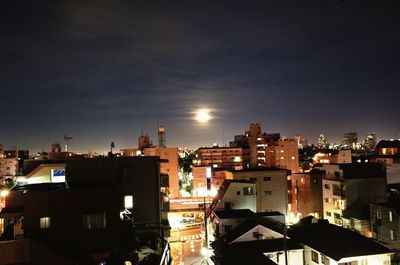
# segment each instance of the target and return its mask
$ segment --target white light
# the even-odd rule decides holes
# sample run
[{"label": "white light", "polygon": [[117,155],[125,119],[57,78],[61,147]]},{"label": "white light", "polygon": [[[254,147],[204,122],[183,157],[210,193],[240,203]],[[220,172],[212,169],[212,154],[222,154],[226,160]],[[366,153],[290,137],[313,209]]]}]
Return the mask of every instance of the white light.
[{"label": "white light", "polygon": [[6,197],[9,193],[9,191],[7,190],[2,190],[0,193],[0,194],[2,197]]},{"label": "white light", "polygon": [[125,209],[132,209],[133,207],[133,196],[131,195],[126,195],[128,196],[124,196],[124,205]]},{"label": "white light", "polygon": [[196,112],[195,119],[196,120],[201,123],[205,123],[209,121],[211,118],[209,111],[210,110],[204,109],[200,109]]}]

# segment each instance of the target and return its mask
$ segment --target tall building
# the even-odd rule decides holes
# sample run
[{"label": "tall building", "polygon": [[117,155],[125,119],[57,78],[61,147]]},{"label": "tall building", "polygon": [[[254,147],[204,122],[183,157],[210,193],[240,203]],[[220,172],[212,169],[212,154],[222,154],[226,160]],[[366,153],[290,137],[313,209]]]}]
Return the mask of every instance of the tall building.
[{"label": "tall building", "polygon": [[328,144],[326,139],[324,135],[322,134],[321,133],[318,139],[318,147],[321,149],[326,149],[328,148]]},{"label": "tall building", "polygon": [[204,196],[205,191],[209,189],[208,185],[211,185],[211,181],[212,173],[211,167],[194,167],[192,168],[193,180],[193,196],[196,197],[200,197]]},{"label": "tall building", "polygon": [[290,170],[294,173],[299,171],[299,158],[298,145],[297,140],[293,139],[282,139],[267,145],[263,148],[259,149],[261,156],[264,149],[265,159],[262,159],[262,155],[259,159],[259,166],[263,166]]},{"label": "tall building", "polygon": [[148,148],[144,149],[144,156],[157,156],[161,158],[160,173],[168,175],[169,183],[169,189],[168,193],[170,198],[179,198],[179,176],[178,171],[179,173],[178,154],[178,148],[158,148],[152,147],[154,148]]},{"label": "tall building", "polygon": [[344,136],[343,144],[345,148],[347,148],[354,149],[356,147],[358,140],[358,136],[356,132],[348,132],[350,133],[345,133]]},{"label": "tall building", "polygon": [[371,233],[369,225],[369,203],[380,203],[385,201],[386,197],[386,172],[384,167],[379,163],[354,163],[352,164],[324,165],[320,168],[327,173],[322,179],[323,199],[324,219],[326,219],[331,223],[359,231],[365,235],[370,237]]},{"label": "tall building", "polygon": [[308,216],[311,215],[318,219],[323,217],[322,190],[322,181],[323,171],[314,170],[308,173],[298,173],[288,176],[288,202],[289,206],[288,213],[289,221],[295,221]]},{"label": "tall building", "polygon": [[376,133],[368,133],[365,138],[362,144],[363,148],[371,151],[374,150],[375,150],[377,143],[377,138]]},{"label": "tall building", "polygon": [[246,131],[244,135],[239,135],[235,136],[234,142],[230,142],[230,147],[242,147],[244,155],[243,160],[243,164],[245,168],[249,168],[258,167],[260,162],[260,158],[263,155],[259,152],[260,147],[264,147],[267,145],[280,140],[280,134],[278,133],[269,134],[262,132],[261,127],[259,123],[251,123],[249,130]]}]

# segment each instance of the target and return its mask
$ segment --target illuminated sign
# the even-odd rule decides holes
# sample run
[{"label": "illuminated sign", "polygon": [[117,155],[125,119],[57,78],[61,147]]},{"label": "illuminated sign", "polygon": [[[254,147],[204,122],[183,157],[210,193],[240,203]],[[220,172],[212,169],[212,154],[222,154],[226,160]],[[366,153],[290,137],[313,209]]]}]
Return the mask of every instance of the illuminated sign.
[{"label": "illuminated sign", "polygon": [[55,183],[64,182],[65,182],[65,169],[51,169],[51,182]]}]

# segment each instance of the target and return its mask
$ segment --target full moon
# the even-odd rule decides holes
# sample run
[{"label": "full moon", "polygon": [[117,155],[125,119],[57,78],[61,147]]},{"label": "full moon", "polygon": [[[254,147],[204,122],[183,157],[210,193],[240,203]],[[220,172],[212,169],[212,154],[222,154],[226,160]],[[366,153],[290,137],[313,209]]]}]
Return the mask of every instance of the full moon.
[{"label": "full moon", "polygon": [[209,111],[210,110],[205,109],[201,109],[197,111],[195,116],[195,120],[196,120],[201,123],[205,123],[209,121],[211,118]]}]

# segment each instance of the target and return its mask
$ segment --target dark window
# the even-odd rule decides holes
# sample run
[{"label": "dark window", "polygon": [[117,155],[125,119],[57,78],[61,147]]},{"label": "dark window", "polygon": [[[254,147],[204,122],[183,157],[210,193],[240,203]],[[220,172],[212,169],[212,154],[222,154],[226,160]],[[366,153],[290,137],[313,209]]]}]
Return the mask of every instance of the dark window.
[{"label": "dark window", "polygon": [[254,194],[254,190],[253,187],[244,187],[243,190],[243,194],[246,195],[252,195]]},{"label": "dark window", "polygon": [[325,184],[324,187],[326,189],[330,189],[330,185],[329,184]]},{"label": "dark window", "polygon": [[316,252],[312,250],[311,251],[311,257],[312,261],[318,264],[319,264],[319,254]]},{"label": "dark window", "polygon": [[266,181],[271,181],[272,178],[270,177],[264,177],[263,180]]},{"label": "dark window", "polygon": [[322,264],[326,265],[330,265],[330,261],[329,258],[324,255],[321,255],[321,260]]},{"label": "dark window", "polygon": [[236,194],[239,195],[240,195],[240,191],[237,191]]},{"label": "dark window", "polygon": [[291,190],[292,188],[292,181],[291,180],[287,180],[287,186],[288,190]]},{"label": "dark window", "polygon": [[257,182],[257,178],[253,177],[248,179],[251,181],[256,182]]},{"label": "dark window", "polygon": [[272,191],[264,191],[265,195],[272,195]]},{"label": "dark window", "polygon": [[292,194],[288,194],[288,203],[291,204],[293,203],[293,195]]},{"label": "dark window", "polygon": [[336,213],[334,213],[334,218],[338,219],[342,219],[341,218],[340,214]]},{"label": "dark window", "polygon": [[326,214],[327,216],[331,217],[331,212],[327,211]]},{"label": "dark window", "polygon": [[88,214],[84,214],[83,217],[83,227],[86,229],[92,230],[95,229],[102,229],[106,228],[106,216],[105,212],[101,212],[101,213]]},{"label": "dark window", "polygon": [[225,225],[224,227],[224,231],[227,232],[231,231],[233,228],[233,226],[231,225]]}]

